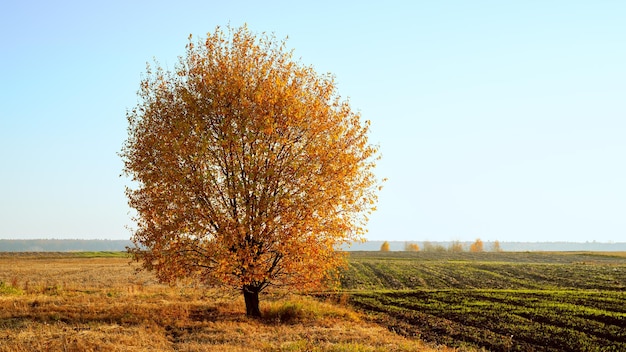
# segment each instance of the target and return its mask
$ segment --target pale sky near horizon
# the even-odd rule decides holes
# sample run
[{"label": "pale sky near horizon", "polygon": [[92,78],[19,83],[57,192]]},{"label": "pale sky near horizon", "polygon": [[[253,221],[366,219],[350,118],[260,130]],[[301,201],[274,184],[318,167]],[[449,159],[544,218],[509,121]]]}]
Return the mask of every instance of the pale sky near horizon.
[{"label": "pale sky near horizon", "polygon": [[371,141],[380,145],[383,156],[376,173],[389,179],[380,195],[378,210],[371,218],[367,239],[431,241],[465,240],[536,241],[626,241],[626,1],[395,1],[377,2],[207,1],[3,1],[0,5],[0,238],[73,238],[128,239],[130,223],[118,153],[126,136],[125,110],[137,104],[136,92],[146,63],[156,58],[162,65],[172,68],[183,51],[189,34],[200,37],[219,26],[247,24],[253,32],[274,32],[278,38],[289,37],[287,45],[303,63],[335,75],[339,93],[372,124]]}]

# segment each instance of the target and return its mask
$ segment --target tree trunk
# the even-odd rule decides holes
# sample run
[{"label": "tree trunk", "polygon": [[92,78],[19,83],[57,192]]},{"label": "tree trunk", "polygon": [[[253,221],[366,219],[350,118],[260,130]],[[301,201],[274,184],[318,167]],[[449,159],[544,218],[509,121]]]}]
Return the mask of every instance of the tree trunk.
[{"label": "tree trunk", "polygon": [[243,288],[243,292],[245,301],[246,309],[246,315],[250,317],[261,317],[261,313],[259,307],[259,288],[249,285],[245,285]]}]

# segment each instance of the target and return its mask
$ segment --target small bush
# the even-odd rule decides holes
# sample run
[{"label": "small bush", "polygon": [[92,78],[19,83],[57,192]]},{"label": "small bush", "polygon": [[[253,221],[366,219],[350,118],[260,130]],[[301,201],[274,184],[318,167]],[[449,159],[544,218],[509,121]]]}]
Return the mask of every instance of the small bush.
[{"label": "small bush", "polygon": [[310,316],[311,312],[304,309],[304,305],[298,302],[286,301],[288,302],[273,303],[268,306],[262,313],[262,315],[266,320],[278,323],[291,323]]},{"label": "small bush", "polygon": [[300,296],[295,300],[290,299],[285,301],[267,302],[262,308],[262,316],[265,321],[279,324],[284,323],[289,324],[300,323],[306,321],[320,323],[323,321],[346,320],[356,322],[360,321],[358,314],[348,307],[346,302],[348,298],[343,295],[333,298],[326,298],[325,302],[309,297]]}]

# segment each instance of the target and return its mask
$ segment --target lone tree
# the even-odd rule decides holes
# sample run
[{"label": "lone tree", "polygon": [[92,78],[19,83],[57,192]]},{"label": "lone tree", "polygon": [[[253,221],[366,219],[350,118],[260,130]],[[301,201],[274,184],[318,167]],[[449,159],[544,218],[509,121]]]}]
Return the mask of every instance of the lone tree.
[{"label": "lone tree", "polygon": [[190,278],[209,285],[223,285],[240,290],[244,294],[247,316],[260,316],[259,293],[269,286],[289,286],[299,289],[311,289],[336,279],[336,268],[344,262],[344,257],[335,250],[339,245],[362,239],[368,214],[374,210],[379,182],[372,172],[379,155],[377,147],[368,143],[369,121],[363,121],[337,93],[332,75],[317,75],[313,69],[292,60],[292,52],[285,50],[285,40],[277,41],[274,35],[254,35],[245,26],[237,29],[229,27],[226,33],[219,27],[204,40],[194,42],[190,35],[185,54],[172,72],[149,65],[140,86],[139,104],[127,113],[128,137],[120,154],[124,161],[124,171],[137,185],[126,190],[130,206],[135,209],[137,227],[132,236],[134,247],[129,250],[145,269],[153,270],[162,282],[173,282],[181,278]]},{"label": "lone tree", "polygon": [[491,251],[494,252],[501,252],[503,251],[501,247],[500,242],[498,240],[494,240],[496,241],[492,243],[491,247]]},{"label": "lone tree", "polygon": [[479,238],[478,237],[475,241],[475,242],[470,245],[470,252],[483,252],[484,250],[484,245],[483,241]]},{"label": "lone tree", "polygon": [[453,240],[449,245],[447,251],[453,253],[460,253],[464,251],[464,247],[462,243],[458,240]]},{"label": "lone tree", "polygon": [[407,251],[414,252],[418,252],[420,249],[419,245],[416,243],[405,242],[404,250]]}]

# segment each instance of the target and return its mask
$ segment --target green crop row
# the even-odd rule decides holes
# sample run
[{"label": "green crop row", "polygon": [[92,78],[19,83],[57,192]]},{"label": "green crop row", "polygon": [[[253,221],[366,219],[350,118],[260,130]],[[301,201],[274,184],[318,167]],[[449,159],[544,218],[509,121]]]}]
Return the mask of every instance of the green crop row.
[{"label": "green crop row", "polygon": [[626,257],[602,257],[579,254],[564,255],[560,254],[484,253],[484,259],[478,254],[468,253],[444,254],[438,259],[430,253],[393,253],[387,256],[370,252],[350,254],[349,267],[343,272],[342,287],[347,290],[396,289],[446,289],[450,288],[503,289],[573,289],[626,290]]}]

